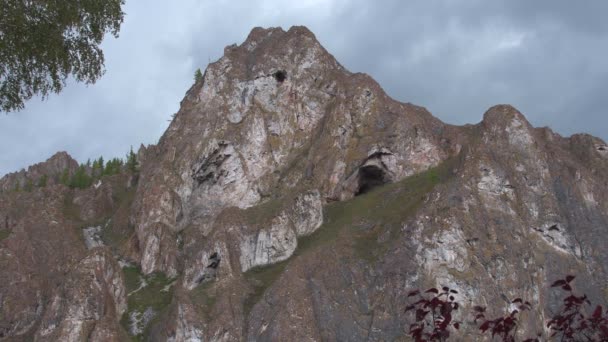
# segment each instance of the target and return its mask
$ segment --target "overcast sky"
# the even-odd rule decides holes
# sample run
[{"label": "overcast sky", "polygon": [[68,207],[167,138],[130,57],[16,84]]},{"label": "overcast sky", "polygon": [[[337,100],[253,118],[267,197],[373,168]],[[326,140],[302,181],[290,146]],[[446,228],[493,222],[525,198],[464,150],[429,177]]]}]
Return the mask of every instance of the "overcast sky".
[{"label": "overcast sky", "polygon": [[81,162],[103,155],[105,159],[124,156],[130,146],[156,143],[179,106],[179,102],[193,82],[194,71],[221,57],[224,46],[243,42],[252,27],[305,25],[311,29],[326,49],[351,71],[369,73],[395,99],[424,106],[443,121],[455,124],[478,123],[487,108],[497,103],[509,103],[515,106],[536,126],[549,126],[562,135],[584,132],[608,139],[608,1],[512,1],[460,0],[429,1],[309,0],[288,1],[158,0],[127,0],[125,20],[118,39],[110,37],[103,43],[107,73],[94,85],[69,84],[63,92],[44,101],[31,100],[22,112],[0,115],[0,176],[46,159],[56,151],[65,150]]}]

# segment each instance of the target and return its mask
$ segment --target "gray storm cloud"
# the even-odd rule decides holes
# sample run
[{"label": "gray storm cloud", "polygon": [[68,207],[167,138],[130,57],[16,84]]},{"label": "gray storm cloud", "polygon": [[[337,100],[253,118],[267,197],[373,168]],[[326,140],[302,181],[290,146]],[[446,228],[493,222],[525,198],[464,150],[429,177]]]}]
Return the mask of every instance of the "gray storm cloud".
[{"label": "gray storm cloud", "polygon": [[253,27],[307,25],[323,45],[350,71],[368,73],[377,80],[393,98],[427,107],[434,115],[449,123],[460,124],[478,122],[486,108],[498,103],[509,103],[521,110],[534,125],[551,127],[562,135],[584,132],[608,139],[608,97],[604,94],[608,88],[608,22],[604,17],[608,10],[608,2],[599,1],[574,3],[567,1],[383,1],[307,0],[290,6],[284,1],[210,1],[188,0],[170,2],[155,0],[128,0],[125,9],[127,15],[119,39],[108,39],[103,45],[106,56],[106,75],[95,85],[70,84],[63,92],[44,101],[30,100],[25,111],[0,116],[0,175],[46,159],[58,150],[66,150],[81,162],[102,155],[106,158],[124,155],[132,145],[156,143],[192,82],[194,70],[220,57],[224,46],[242,42]]}]

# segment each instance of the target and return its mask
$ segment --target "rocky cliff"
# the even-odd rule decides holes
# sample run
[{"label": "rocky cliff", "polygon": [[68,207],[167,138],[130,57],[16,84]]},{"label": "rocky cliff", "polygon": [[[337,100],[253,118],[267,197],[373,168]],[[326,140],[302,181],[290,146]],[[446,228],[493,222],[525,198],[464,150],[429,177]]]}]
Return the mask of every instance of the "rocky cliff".
[{"label": "rocky cliff", "polygon": [[65,174],[69,176],[73,175],[78,167],[78,163],[70,156],[65,152],[58,152],[48,159],[47,161],[30,166],[27,171],[23,169],[18,172],[10,173],[0,179],[0,192],[7,192],[24,189],[29,190],[36,186],[59,184],[61,177]]},{"label": "rocky cliff", "polygon": [[[535,335],[560,302],[547,283],[567,273],[577,274],[577,286],[599,304],[608,301],[608,146],[601,140],[584,134],[564,138],[547,128],[533,128],[515,108],[502,104],[488,109],[479,125],[447,126],[423,108],[390,99],[370,76],[345,70],[305,27],[293,27],[288,30],[255,28],[243,44],[227,46],[223,57],[208,66],[203,77],[187,92],[179,111],[157,145],[140,150],[140,171],[106,177],[88,189],[71,189],[57,182],[27,191],[11,191],[20,182],[57,172],[50,161],[1,179],[0,218],[0,340],[17,341],[143,340],[156,341],[380,341],[407,340],[405,333],[411,319],[404,311],[410,289],[446,285],[458,290],[464,308],[477,304],[508,307],[508,299],[524,297],[534,305],[533,313],[522,319],[523,333]],[[476,326],[462,309],[463,326],[460,339],[477,340]],[[61,169],[76,169],[70,160]]]}]

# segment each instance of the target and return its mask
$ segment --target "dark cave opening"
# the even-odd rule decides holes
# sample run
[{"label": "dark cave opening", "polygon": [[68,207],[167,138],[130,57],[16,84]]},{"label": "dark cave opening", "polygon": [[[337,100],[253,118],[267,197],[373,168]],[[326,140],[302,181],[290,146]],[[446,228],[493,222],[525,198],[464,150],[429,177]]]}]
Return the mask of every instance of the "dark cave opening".
[{"label": "dark cave opening", "polygon": [[281,83],[287,78],[287,74],[286,71],[282,70],[278,70],[280,71],[276,71],[273,75],[276,81],[280,83]]},{"label": "dark cave opening", "polygon": [[382,168],[375,165],[367,165],[359,168],[359,184],[358,189],[354,196],[356,196],[364,194],[379,186],[381,186],[390,182],[385,172]]},{"label": "dark cave opening", "polygon": [[218,255],[218,254],[219,253],[215,252],[209,257],[209,261],[212,262],[206,267],[208,268],[217,269],[220,263],[221,259]]}]

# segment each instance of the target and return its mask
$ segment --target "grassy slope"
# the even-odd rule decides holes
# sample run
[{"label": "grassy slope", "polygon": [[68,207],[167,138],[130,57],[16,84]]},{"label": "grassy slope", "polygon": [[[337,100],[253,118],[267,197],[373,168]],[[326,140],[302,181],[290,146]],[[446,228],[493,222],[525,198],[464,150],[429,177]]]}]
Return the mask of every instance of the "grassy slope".
[{"label": "grassy slope", "polygon": [[[129,314],[136,311],[142,313],[151,307],[157,313],[156,317],[159,317],[162,311],[167,308],[171,301],[173,293],[171,284],[173,279],[168,278],[162,273],[155,273],[145,276],[141,272],[139,268],[135,267],[125,267],[123,270],[126,290],[128,295],[127,300],[128,305],[127,310],[123,315],[121,322],[126,331],[129,331]],[[132,337],[133,341],[143,341],[146,334],[146,330],[140,335]],[[148,285],[140,289],[141,279],[145,280]],[[154,323],[149,322],[148,327]]]},{"label": "grassy slope", "polygon": [[324,209],[324,223],[317,231],[308,236],[299,238],[297,250],[290,259],[270,266],[255,268],[245,273],[245,277],[253,289],[253,293],[245,301],[245,312],[249,313],[255,304],[260,300],[264,293],[282,273],[291,260],[314,250],[330,244],[334,246],[338,244],[345,246],[351,250],[355,257],[372,263],[378,260],[391,247],[391,241],[395,240],[402,223],[413,215],[436,185],[448,179],[455,160],[449,160],[437,167],[394,183],[379,187],[367,193],[344,202],[337,202],[327,205]]},{"label": "grassy slope", "polygon": [[10,235],[10,231],[8,230],[0,230],[0,241],[1,241],[6,238]]}]

